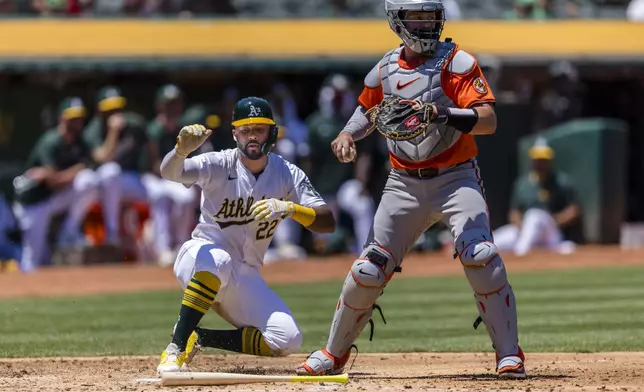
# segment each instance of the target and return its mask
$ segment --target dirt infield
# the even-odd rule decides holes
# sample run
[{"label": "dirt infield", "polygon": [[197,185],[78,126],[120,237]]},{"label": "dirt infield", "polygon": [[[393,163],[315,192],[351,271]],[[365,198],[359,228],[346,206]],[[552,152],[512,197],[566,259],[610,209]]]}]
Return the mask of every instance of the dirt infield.
[{"label": "dirt infield", "polygon": [[[350,372],[350,382],[345,386],[313,384],[253,384],[231,387],[186,387],[166,388],[134,382],[136,378],[155,376],[156,357],[22,359],[0,360],[0,391],[32,392],[65,391],[215,391],[219,390],[252,391],[278,390],[283,391],[373,391],[406,390],[443,391],[644,391],[644,353],[546,354],[528,354],[527,367],[530,378],[520,381],[499,381],[493,375],[494,359],[492,354],[427,354],[360,354]],[[13,274],[0,275],[0,297],[51,296],[154,290],[179,289],[171,270],[150,266],[121,265],[43,270],[31,275]],[[516,272],[590,267],[607,268],[614,266],[644,265],[644,252],[623,252],[611,247],[583,248],[572,257],[538,253],[525,258],[505,257],[507,266],[511,274]],[[262,272],[269,283],[311,282],[343,279],[353,259],[350,255],[331,259],[312,259],[305,262],[286,262],[266,266]],[[265,359],[246,356],[219,355],[198,357],[192,369],[198,371],[249,372],[271,374],[290,374],[304,356]],[[403,265],[402,276],[429,276],[462,274],[461,265],[446,254],[417,255],[409,256]]]},{"label": "dirt infield", "polygon": [[[0,298],[15,297],[73,295],[179,289],[171,269],[164,269],[154,266],[125,264],[121,265],[44,269],[30,275],[18,274],[0,274]],[[504,257],[509,272],[548,270],[593,267],[602,267],[636,265],[644,265],[644,251],[633,251],[623,252],[614,247],[586,247],[571,255],[566,256],[547,253],[535,253],[523,258]],[[343,279],[354,259],[351,255],[328,258],[312,258],[305,261],[282,262],[265,266],[262,270],[262,274],[269,283],[303,283]],[[432,276],[462,274],[460,263],[452,258],[450,254],[432,253],[430,254],[413,254],[406,258],[402,266],[403,270],[399,277]]]},{"label": "dirt infield", "polygon": [[[222,387],[161,387],[155,384],[141,384],[136,382],[137,378],[155,377],[156,358],[142,357],[74,359],[0,360],[0,391],[26,392],[85,391],[217,391],[225,390],[242,391],[401,391],[405,390],[436,391],[613,391],[642,391],[644,387],[644,353],[568,354],[532,354],[527,359],[529,377],[525,380],[498,380],[493,374],[493,354],[428,354],[360,354],[349,374],[351,379],[347,385],[313,383],[309,384],[252,384]],[[293,367],[305,357],[299,355],[285,358],[270,358],[266,359],[243,356],[202,356],[196,358],[192,371],[244,372],[258,374],[292,374]]]}]

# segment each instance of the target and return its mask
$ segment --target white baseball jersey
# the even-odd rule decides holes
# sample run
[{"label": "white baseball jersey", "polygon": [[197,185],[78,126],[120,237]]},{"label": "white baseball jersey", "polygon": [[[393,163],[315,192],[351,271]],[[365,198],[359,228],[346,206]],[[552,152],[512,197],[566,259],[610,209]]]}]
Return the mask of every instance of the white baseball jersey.
[{"label": "white baseball jersey", "polygon": [[200,168],[197,183],[202,189],[201,204],[201,215],[198,224],[192,234],[193,238],[207,240],[229,253],[232,259],[244,262],[254,266],[261,266],[265,254],[276,229],[282,219],[267,220],[260,222],[255,221],[250,212],[251,205],[258,200],[272,198],[291,201],[304,206],[313,208],[326,205],[324,201],[301,169],[285,160],[280,156],[272,153],[268,155],[268,164],[263,172],[257,178],[243,164],[239,158],[241,153],[237,148],[222,151],[205,153],[191,158]]}]

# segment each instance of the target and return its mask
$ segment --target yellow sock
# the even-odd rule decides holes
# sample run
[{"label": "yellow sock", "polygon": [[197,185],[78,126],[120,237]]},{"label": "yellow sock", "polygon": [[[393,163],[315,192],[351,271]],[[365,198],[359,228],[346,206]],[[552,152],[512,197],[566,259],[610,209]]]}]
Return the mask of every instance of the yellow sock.
[{"label": "yellow sock", "polygon": [[189,283],[188,286],[184,292],[184,298],[181,304],[197,310],[202,313],[206,313],[213,303],[216,295],[221,285],[220,280],[214,275],[208,272],[200,271],[195,274]]},{"label": "yellow sock", "polygon": [[208,272],[200,271],[195,274],[189,283],[185,290],[179,315],[179,319],[176,326],[172,342],[176,344],[180,349],[185,350],[188,339],[199,323],[204,314],[208,311],[214,302],[217,293],[221,285],[220,280],[214,275]]},{"label": "yellow sock", "polygon": [[242,353],[259,356],[273,356],[272,351],[268,345],[265,341],[261,333],[257,328],[251,327],[242,328]]}]

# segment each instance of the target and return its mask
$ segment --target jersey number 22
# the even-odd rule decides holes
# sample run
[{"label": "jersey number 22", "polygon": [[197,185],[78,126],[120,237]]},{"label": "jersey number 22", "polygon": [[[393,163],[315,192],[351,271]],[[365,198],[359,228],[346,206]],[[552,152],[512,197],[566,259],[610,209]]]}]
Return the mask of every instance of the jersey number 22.
[{"label": "jersey number 22", "polygon": [[272,237],[277,226],[279,222],[279,219],[275,220],[269,221],[264,221],[258,224],[258,230],[256,234],[256,240],[263,240]]}]

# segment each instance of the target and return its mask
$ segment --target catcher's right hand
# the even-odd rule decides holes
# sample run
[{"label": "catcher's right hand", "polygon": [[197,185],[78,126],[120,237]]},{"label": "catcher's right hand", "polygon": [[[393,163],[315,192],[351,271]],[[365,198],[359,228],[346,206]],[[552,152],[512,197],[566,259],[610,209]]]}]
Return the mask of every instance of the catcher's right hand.
[{"label": "catcher's right hand", "polygon": [[357,153],[356,152],[355,143],[351,134],[343,131],[336,138],[332,143],[331,146],[334,153],[340,162],[344,163],[348,163],[354,161],[356,157]]},{"label": "catcher's right hand", "polygon": [[181,129],[177,138],[177,142],[175,148],[176,153],[183,156],[187,156],[191,153],[199,148],[212,133],[212,131],[199,124],[186,126]]}]

